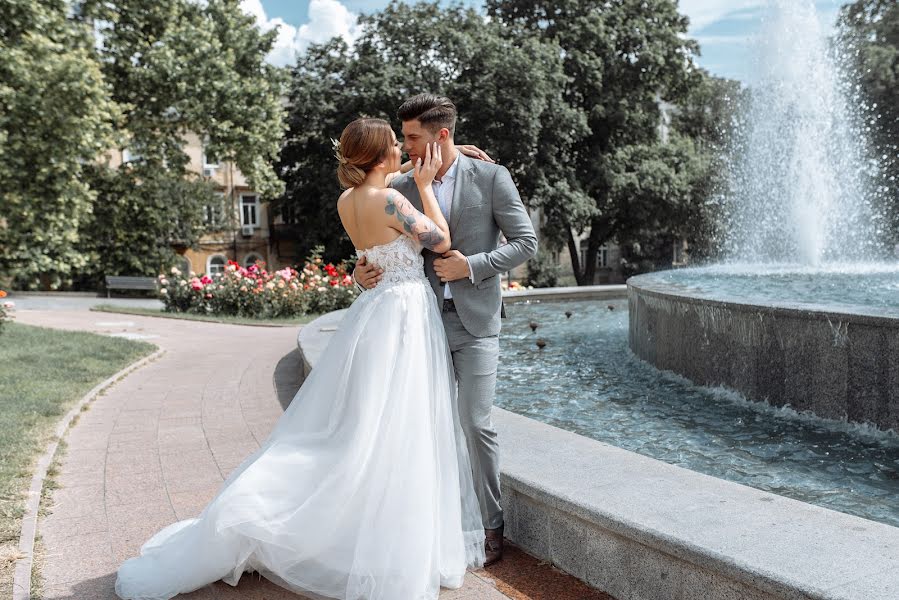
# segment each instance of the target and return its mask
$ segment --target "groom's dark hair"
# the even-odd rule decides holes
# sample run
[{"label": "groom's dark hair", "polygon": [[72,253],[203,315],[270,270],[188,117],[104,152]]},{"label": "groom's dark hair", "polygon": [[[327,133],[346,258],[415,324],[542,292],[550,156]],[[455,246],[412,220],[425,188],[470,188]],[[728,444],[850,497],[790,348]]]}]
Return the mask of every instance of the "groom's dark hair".
[{"label": "groom's dark hair", "polygon": [[443,128],[447,128],[453,137],[457,115],[456,105],[448,98],[431,94],[423,93],[410,98],[403,103],[398,110],[397,117],[402,121],[419,120],[422,126],[434,133]]}]

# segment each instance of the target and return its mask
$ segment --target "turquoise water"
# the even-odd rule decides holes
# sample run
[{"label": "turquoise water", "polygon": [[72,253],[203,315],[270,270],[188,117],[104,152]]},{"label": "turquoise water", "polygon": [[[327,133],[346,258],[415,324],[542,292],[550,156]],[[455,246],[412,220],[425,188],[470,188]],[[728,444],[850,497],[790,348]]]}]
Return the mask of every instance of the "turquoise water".
[{"label": "turquoise water", "polygon": [[[501,360],[498,377],[497,406],[594,439],[699,472],[854,515],[899,526],[899,436],[856,425],[829,421],[758,403],[750,403],[731,392],[697,386],[676,375],[662,372],[634,357],[627,344],[628,320],[626,301],[509,304],[501,338]],[[547,343],[542,351],[535,345],[538,337]],[[531,332],[530,321],[539,324],[536,333]]]},{"label": "turquoise water", "polygon": [[807,305],[839,312],[845,311],[899,316],[899,263],[881,263],[833,265],[825,267],[805,267],[793,265],[751,265],[727,264],[701,268],[680,269],[653,273],[651,279],[666,283],[675,294],[680,291],[703,297],[751,303],[790,305]]}]

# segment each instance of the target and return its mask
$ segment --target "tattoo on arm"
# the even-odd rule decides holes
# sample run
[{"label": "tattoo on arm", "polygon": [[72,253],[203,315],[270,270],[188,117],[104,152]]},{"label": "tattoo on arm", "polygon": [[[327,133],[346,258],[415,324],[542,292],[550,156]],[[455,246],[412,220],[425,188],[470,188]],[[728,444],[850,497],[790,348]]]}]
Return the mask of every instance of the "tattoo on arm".
[{"label": "tattoo on arm", "polygon": [[402,224],[406,234],[417,239],[426,248],[433,249],[446,239],[434,222],[424,214],[415,209],[403,195],[392,190],[388,193],[385,212],[396,217]]}]

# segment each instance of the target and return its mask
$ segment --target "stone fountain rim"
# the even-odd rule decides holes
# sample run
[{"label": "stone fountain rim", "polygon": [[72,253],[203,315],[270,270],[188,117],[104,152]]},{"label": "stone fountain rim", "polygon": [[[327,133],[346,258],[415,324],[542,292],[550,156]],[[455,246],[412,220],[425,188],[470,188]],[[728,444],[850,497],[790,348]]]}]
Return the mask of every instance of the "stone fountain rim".
[{"label": "stone fountain rim", "polygon": [[793,316],[805,319],[815,318],[830,321],[842,321],[849,320],[874,326],[894,328],[899,327],[899,310],[894,310],[857,305],[840,305],[840,310],[835,310],[833,305],[780,302],[761,303],[722,295],[714,297],[692,293],[672,287],[668,282],[659,281],[659,275],[670,270],[631,276],[626,282],[628,292],[635,291],[642,295],[669,300],[675,299],[686,303],[747,312],[756,312],[786,316]]}]

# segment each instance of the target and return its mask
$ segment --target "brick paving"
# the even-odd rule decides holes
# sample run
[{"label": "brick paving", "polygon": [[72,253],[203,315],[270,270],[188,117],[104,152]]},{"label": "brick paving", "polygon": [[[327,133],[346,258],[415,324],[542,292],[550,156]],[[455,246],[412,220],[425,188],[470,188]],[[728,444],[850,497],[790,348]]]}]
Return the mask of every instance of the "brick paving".
[{"label": "brick paving", "polygon": [[[20,323],[125,336],[150,341],[166,351],[163,357],[126,377],[92,403],[66,437],[68,446],[57,477],[60,487],[51,494],[51,515],[40,520],[37,528],[44,547],[42,578],[44,599],[113,600],[116,565],[137,554],[141,543],[165,525],[198,514],[216,492],[226,476],[262,443],[300,385],[300,361],[296,346],[297,328],[248,327],[68,310],[22,310],[16,316]],[[276,600],[299,597],[249,573],[236,588],[220,582],[183,597],[193,600],[257,599]],[[507,598],[484,578],[470,573],[462,590],[444,590],[441,599]]]},{"label": "brick paving", "polygon": [[[44,600],[114,600],[115,569],[124,560],[137,554],[141,544],[155,532],[174,521],[197,515],[216,492],[225,477],[262,443],[301,383],[299,354],[296,350],[297,328],[252,327],[70,310],[24,310],[17,313],[18,322],[62,329],[84,330],[147,340],[166,350],[162,357],[118,382],[90,405],[66,436],[67,448],[57,477],[60,487],[51,494],[51,514],[37,523],[44,550],[41,574]],[[583,591],[580,583],[565,574],[551,595],[540,591],[548,575],[559,579],[560,573],[520,552],[513,552],[496,567],[470,572],[461,590],[442,590],[441,600],[572,598],[602,598]],[[182,597],[191,600],[283,600],[301,598],[253,574],[245,574],[236,588],[219,582]],[[563,592],[566,587],[579,593],[569,596]]]}]

